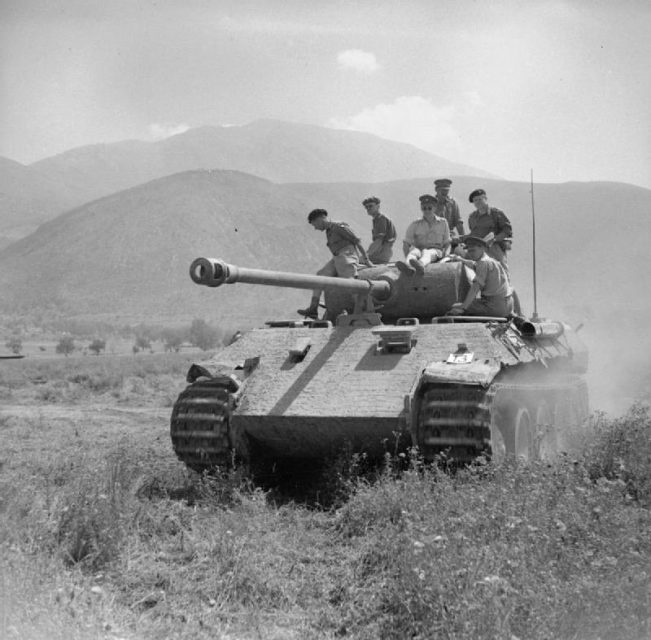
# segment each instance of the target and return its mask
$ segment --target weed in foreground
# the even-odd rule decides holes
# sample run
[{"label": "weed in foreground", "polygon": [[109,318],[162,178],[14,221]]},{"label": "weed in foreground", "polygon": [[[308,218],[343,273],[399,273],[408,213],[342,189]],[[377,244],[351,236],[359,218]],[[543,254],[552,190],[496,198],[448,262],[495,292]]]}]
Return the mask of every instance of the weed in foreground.
[{"label": "weed in foreground", "polygon": [[639,403],[632,406],[625,415],[617,419],[610,421],[599,415],[595,422],[593,438],[586,448],[585,459],[590,477],[594,479],[602,477],[611,480],[620,480],[625,484],[629,496],[644,506],[651,506],[651,417],[649,405]]}]

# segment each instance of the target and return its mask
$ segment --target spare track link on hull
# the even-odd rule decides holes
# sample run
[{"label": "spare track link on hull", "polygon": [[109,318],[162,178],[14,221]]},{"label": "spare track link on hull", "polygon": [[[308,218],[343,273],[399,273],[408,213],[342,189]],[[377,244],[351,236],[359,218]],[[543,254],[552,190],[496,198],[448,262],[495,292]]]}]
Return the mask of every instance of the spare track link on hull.
[{"label": "spare track link on hull", "polygon": [[470,462],[482,454],[490,455],[491,431],[491,407],[495,390],[478,386],[458,384],[432,384],[424,390],[418,414],[417,443],[426,460],[431,460],[440,455],[459,463]]},{"label": "spare track link on hull", "polygon": [[198,472],[217,466],[227,466],[231,461],[233,445],[229,427],[230,417],[230,393],[224,384],[209,380],[196,382],[185,389],[179,396],[173,408],[171,420],[171,438],[176,455],[189,467]]}]

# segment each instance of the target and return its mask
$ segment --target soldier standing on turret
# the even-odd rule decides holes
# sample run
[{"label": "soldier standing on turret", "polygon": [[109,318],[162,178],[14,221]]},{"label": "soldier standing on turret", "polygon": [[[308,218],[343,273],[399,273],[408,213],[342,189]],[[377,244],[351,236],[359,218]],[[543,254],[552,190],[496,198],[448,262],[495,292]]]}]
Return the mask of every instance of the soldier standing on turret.
[{"label": "soldier standing on turret", "polygon": [[372,225],[372,241],[367,250],[368,258],[375,264],[385,264],[390,262],[392,257],[393,245],[396,239],[396,230],[394,225],[391,220],[380,212],[380,199],[374,196],[371,196],[363,200],[362,204],[373,220]]},{"label": "soldier standing on turret", "polygon": [[[482,189],[476,189],[469,194],[469,201],[474,205],[476,210],[469,215],[468,221],[470,232],[473,236],[485,237],[489,234],[493,234],[494,238],[487,248],[487,254],[499,262],[510,281],[510,271],[508,265],[506,251],[511,248],[512,236],[512,225],[505,213],[498,208],[489,206],[486,191]],[[514,310],[516,315],[521,315],[521,305],[516,291],[512,289]]]},{"label": "soldier standing on turret", "polygon": [[451,179],[443,178],[434,180],[435,190],[436,194],[435,199],[435,212],[437,216],[443,217],[447,220],[450,231],[453,249],[459,242],[459,237],[464,235],[464,227],[458,204],[455,199],[449,196],[450,188],[452,183]]},{"label": "soldier standing on turret", "polygon": [[497,208],[489,206],[486,191],[482,189],[475,189],[469,196],[469,201],[474,205],[476,210],[469,215],[468,221],[470,232],[473,236],[486,237],[490,232],[495,236],[487,251],[488,255],[498,261],[503,267],[508,276],[509,270],[506,255],[506,251],[510,246],[512,235],[512,226],[504,212]]},{"label": "soldier standing on turret", "polygon": [[[327,220],[328,212],[324,209],[313,209],[308,216],[308,221],[317,231],[326,231],[327,245],[333,256],[316,274],[320,276],[356,278],[360,261],[368,266],[373,266],[360,240],[346,223]],[[300,309],[296,311],[307,318],[318,319],[318,308],[322,291],[321,289],[314,289],[309,307],[305,309]]]}]

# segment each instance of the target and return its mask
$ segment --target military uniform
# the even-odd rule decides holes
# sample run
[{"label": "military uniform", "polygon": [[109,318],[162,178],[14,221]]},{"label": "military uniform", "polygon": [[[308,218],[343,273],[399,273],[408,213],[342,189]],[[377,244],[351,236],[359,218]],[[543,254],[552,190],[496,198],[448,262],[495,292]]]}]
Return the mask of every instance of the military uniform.
[{"label": "military uniform", "polygon": [[374,263],[379,264],[385,264],[391,261],[393,250],[393,246],[396,239],[396,230],[391,220],[382,214],[373,217],[372,232],[372,242],[382,241],[377,251],[368,254],[369,259]]},{"label": "military uniform", "polygon": [[[327,211],[323,209],[313,209],[308,216],[308,221],[317,231],[325,231],[327,245],[333,256],[316,274],[320,276],[351,278],[356,278],[359,266],[360,256],[364,262],[368,262],[367,254],[359,239],[346,223],[327,220]],[[318,315],[318,310],[322,289],[314,289],[309,307],[296,311],[308,318],[316,319]]]},{"label": "military uniform", "polygon": [[455,229],[460,235],[464,235],[464,228],[458,204],[452,197],[438,195],[434,196],[435,202],[434,207],[434,211],[437,216],[445,218],[451,231]]},{"label": "military uniform", "polygon": [[407,261],[413,254],[420,259],[427,251],[431,257],[436,256],[439,260],[443,255],[443,251],[445,247],[450,241],[450,234],[448,224],[445,218],[435,216],[431,222],[424,218],[418,220],[411,223],[408,227],[405,236],[405,242],[412,246],[407,257]]},{"label": "military uniform", "polygon": [[359,264],[359,256],[356,245],[360,243],[360,238],[357,237],[346,223],[340,222],[328,221],[326,229],[326,243],[333,256],[317,273],[316,275],[336,277],[353,278],[357,276]]},{"label": "military uniform", "polygon": [[[443,257],[446,249],[450,243],[450,233],[448,223],[444,217],[440,217],[435,214],[428,215],[424,213],[422,218],[411,223],[406,230],[404,242],[406,254],[406,263],[400,261],[395,264],[401,272],[407,273],[416,271],[422,274],[425,266],[431,262],[435,262]],[[434,196],[426,194],[419,198],[422,210],[434,210]]]},{"label": "military uniform", "polygon": [[482,257],[474,263],[475,281],[480,285],[480,297],[474,300],[465,310],[464,315],[483,316],[506,317],[513,313],[513,294],[508,277],[501,264],[496,260],[484,253]]},{"label": "military uniform", "polygon": [[367,213],[372,216],[372,241],[367,251],[368,257],[370,261],[376,264],[385,264],[391,261],[394,243],[396,239],[396,230],[391,220],[379,211],[380,198],[374,196],[370,196],[362,201],[362,205],[367,209]]},{"label": "military uniform", "polygon": [[[487,211],[483,213],[476,210],[469,215],[468,222],[471,234],[475,236],[484,237],[491,233],[495,235],[502,233],[508,238],[512,238],[512,227],[509,220],[502,210],[490,206]],[[494,242],[487,250],[488,255],[498,261],[502,266],[509,277],[509,270],[507,261],[505,243],[503,242]]]},{"label": "military uniform", "polygon": [[434,212],[440,217],[444,217],[448,223],[450,231],[456,230],[459,235],[464,235],[464,228],[458,204],[454,198],[450,197],[447,193],[452,183],[450,179],[445,178],[435,180],[434,183],[438,194],[434,197]]}]

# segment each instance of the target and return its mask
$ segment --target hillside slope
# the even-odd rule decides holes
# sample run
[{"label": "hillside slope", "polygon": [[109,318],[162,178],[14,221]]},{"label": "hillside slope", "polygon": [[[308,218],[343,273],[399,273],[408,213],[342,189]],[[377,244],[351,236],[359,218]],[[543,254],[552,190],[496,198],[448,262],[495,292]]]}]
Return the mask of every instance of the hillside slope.
[{"label": "hillside slope", "polygon": [[80,147],[26,166],[0,158],[0,236],[21,237],[34,230],[35,226],[71,208],[161,177],[189,170],[202,169],[238,170],[277,182],[324,182],[357,181],[372,182],[432,175],[488,175],[482,170],[458,164],[408,145],[382,139],[369,134],[270,120],[260,120],[244,126],[230,127],[200,127],[157,142],[129,141]]},{"label": "hillside slope", "polygon": [[0,157],[0,243],[3,235],[8,241],[31,233],[40,223],[57,215],[67,208],[79,203],[79,199],[70,193],[55,180],[29,167],[4,157]]}]

